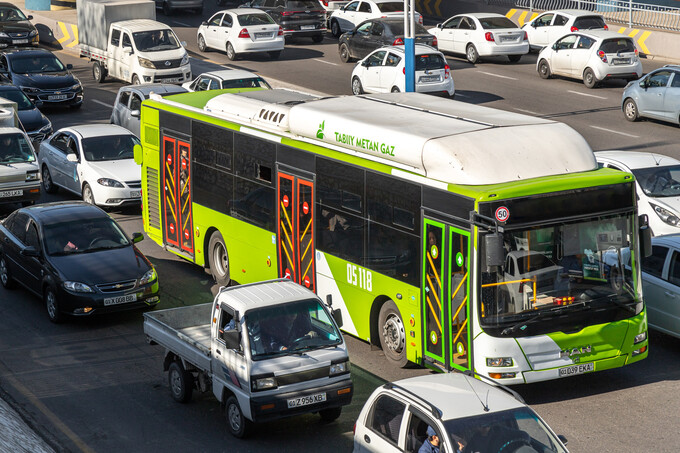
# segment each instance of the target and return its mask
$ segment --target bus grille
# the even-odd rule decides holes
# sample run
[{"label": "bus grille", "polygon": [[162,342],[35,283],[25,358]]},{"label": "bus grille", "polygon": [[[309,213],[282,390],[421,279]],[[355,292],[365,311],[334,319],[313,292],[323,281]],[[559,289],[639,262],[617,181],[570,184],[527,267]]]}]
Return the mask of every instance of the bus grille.
[{"label": "bus grille", "polygon": [[159,186],[158,170],[148,167],[147,168],[147,196],[148,204],[149,226],[156,229],[160,229],[160,203],[158,194]]}]

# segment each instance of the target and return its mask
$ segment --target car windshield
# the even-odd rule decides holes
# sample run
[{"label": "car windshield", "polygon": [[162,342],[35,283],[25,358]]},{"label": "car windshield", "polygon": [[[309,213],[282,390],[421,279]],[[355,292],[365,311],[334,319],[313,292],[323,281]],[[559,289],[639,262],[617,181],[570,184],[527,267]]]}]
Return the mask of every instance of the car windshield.
[{"label": "car windshield", "polygon": [[23,21],[28,20],[21,10],[18,9],[18,8],[6,6],[2,6],[0,9],[0,22]]},{"label": "car windshield", "polygon": [[434,53],[432,54],[424,54],[415,56],[415,70],[420,71],[440,69],[444,69],[446,62],[444,58],[439,54]]},{"label": "car windshield", "polygon": [[633,169],[632,172],[637,180],[642,190],[647,196],[654,197],[675,197],[680,196],[680,165],[674,165],[670,166],[658,166],[646,168]]},{"label": "car windshield", "polygon": [[341,335],[330,318],[327,311],[316,298],[296,302],[251,310],[246,313],[245,320],[250,346],[251,353],[254,360],[262,359],[276,355],[297,354],[310,350],[338,345],[342,342]]},{"label": "car windshield", "polygon": [[504,265],[482,271],[480,286],[481,295],[480,322],[487,332],[500,336],[524,336],[556,331],[570,331],[579,326],[608,322],[633,316],[642,310],[637,273],[624,265],[629,262],[631,242],[635,236],[632,213],[536,227],[526,229],[505,231],[503,235],[505,255]]},{"label": "car windshield", "polygon": [[0,164],[7,164],[29,162],[34,162],[36,159],[32,146],[26,139],[23,134],[17,132],[15,133],[7,133],[0,136]]},{"label": "car windshield", "polygon": [[385,13],[390,12],[403,12],[404,10],[404,3],[399,1],[395,1],[393,2],[377,3],[377,5],[380,11]]},{"label": "car windshield", "polygon": [[133,33],[133,38],[136,48],[140,51],[146,51],[151,52],[178,49],[180,44],[172,29],[162,29],[158,30],[145,31]]},{"label": "car windshield", "polygon": [[271,24],[275,23],[271,17],[267,14],[255,13],[257,14],[248,14],[238,15],[237,19],[240,25],[245,26]]},{"label": "car windshield", "polygon": [[606,26],[605,22],[603,18],[599,16],[585,16],[587,17],[582,17],[575,19],[574,26],[580,30],[587,29],[604,29]]},{"label": "car windshield", "polygon": [[[404,35],[404,27],[403,22],[389,21],[389,28],[393,35]],[[415,27],[415,34],[420,35],[430,35],[426,28],[416,22]]]},{"label": "car windshield", "polygon": [[603,41],[599,49],[603,51],[607,54],[615,54],[621,52],[635,52],[635,46],[632,40],[628,38],[616,38],[612,39],[607,39]]},{"label": "car windshield", "polygon": [[13,89],[0,90],[0,97],[11,101],[16,103],[18,110],[22,111],[25,110],[31,110],[35,108],[35,107],[28,97],[19,89],[15,88],[11,88]]},{"label": "car windshield", "polygon": [[225,80],[221,82],[221,86],[223,89],[234,88],[255,88],[259,87],[267,89],[271,89],[271,86],[263,79],[259,77],[254,78],[249,78],[235,79]]},{"label": "car windshield", "polygon": [[43,226],[46,250],[48,255],[60,255],[91,252],[99,250],[124,247],[130,244],[127,238],[114,220],[108,217],[84,218],[76,218],[72,220],[52,223],[45,223]]},{"label": "car windshield", "polygon": [[133,158],[133,150],[134,146],[141,143],[136,137],[130,134],[113,135],[85,138],[81,140],[82,144],[82,150],[86,161],[107,161]]},{"label": "car windshield", "polygon": [[483,29],[499,29],[518,28],[512,21],[505,17],[488,17],[486,18],[479,18],[479,22],[480,22]]},{"label": "car windshield", "polygon": [[[59,59],[52,55],[41,54],[39,55],[26,55],[16,56],[11,59],[11,64],[13,72],[23,74],[39,73],[58,72],[66,71],[66,68]],[[26,52],[29,54],[33,52]]]},{"label": "car windshield", "polygon": [[[484,453],[511,452],[519,451],[551,453],[567,453],[553,433],[534,411],[526,407],[522,407],[505,411],[443,421],[444,425],[453,445],[463,444],[465,451]],[[480,399],[480,408],[485,404]]]}]

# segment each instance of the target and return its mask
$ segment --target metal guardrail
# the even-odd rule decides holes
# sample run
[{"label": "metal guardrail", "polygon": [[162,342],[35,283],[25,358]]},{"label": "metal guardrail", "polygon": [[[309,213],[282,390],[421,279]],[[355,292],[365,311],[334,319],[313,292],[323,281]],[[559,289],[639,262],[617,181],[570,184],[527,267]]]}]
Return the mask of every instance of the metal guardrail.
[{"label": "metal guardrail", "polygon": [[639,27],[645,27],[676,31],[680,31],[680,8],[674,8],[665,6],[643,3],[638,3],[626,0],[485,0],[488,4],[527,9],[531,11],[538,10],[544,11],[558,9],[578,9],[596,12],[604,17],[607,22],[626,24],[628,28]]}]

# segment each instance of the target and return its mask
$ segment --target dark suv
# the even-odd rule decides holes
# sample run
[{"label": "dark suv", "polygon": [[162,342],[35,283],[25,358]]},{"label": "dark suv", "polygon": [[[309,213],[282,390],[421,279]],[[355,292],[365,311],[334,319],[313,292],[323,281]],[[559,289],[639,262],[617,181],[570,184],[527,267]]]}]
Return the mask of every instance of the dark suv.
[{"label": "dark suv", "polygon": [[5,2],[0,2],[0,48],[5,48],[10,46],[33,45],[37,46],[39,43],[39,34],[36,28],[30,21],[33,17],[31,16],[25,16],[23,12],[13,4]]},{"label": "dark suv", "polygon": [[287,40],[293,37],[311,37],[314,42],[322,42],[326,29],[325,12],[318,0],[252,0],[249,6],[260,9],[268,13],[283,29],[284,35]]}]

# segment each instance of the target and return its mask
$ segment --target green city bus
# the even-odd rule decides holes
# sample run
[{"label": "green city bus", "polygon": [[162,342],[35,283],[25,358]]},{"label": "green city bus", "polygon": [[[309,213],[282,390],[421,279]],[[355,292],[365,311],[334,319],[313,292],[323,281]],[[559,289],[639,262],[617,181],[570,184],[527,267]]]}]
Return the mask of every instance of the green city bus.
[{"label": "green city bus", "polygon": [[534,382],[619,367],[647,357],[647,325],[640,285],[639,244],[647,236],[637,216],[633,175],[598,167],[589,145],[576,131],[561,123],[414,93],[329,97],[323,98],[286,90],[220,90],[151,98],[141,105],[141,148],[134,157],[142,166],[143,217],[146,234],[167,250],[209,270],[219,284],[247,283],[285,276],[316,292],[342,311],[345,332],[383,348],[386,358],[400,367],[412,362],[440,370],[474,370],[506,384]]}]

